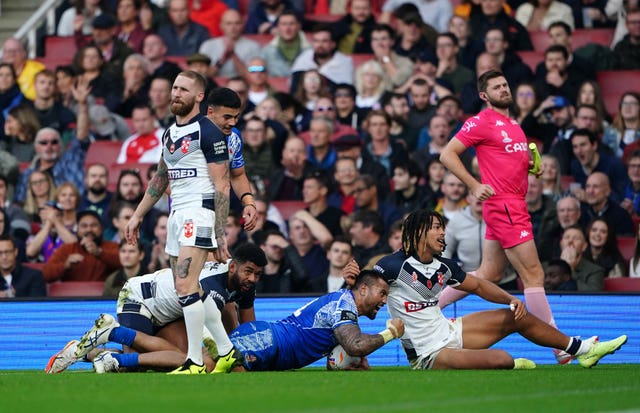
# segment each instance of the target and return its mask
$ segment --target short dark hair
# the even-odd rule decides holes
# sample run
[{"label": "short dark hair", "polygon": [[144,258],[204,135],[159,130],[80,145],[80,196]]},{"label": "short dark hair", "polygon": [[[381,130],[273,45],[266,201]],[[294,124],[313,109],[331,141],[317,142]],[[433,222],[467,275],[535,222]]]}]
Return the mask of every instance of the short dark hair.
[{"label": "short dark hair", "polygon": [[354,290],[358,289],[362,285],[372,286],[373,284],[379,280],[384,280],[386,283],[386,280],[381,273],[371,270],[362,270],[356,277],[355,282],[352,288]]},{"label": "short dark hair", "polygon": [[393,28],[390,25],[382,23],[377,23],[379,24],[376,24],[372,27],[371,32],[372,33],[376,31],[383,31],[387,32],[392,40],[393,40],[395,36]]},{"label": "short dark hair", "polygon": [[552,23],[548,27],[547,31],[548,31],[553,28],[559,27],[563,29],[567,35],[571,35],[573,31],[571,27],[566,22],[562,21],[556,21]]},{"label": "short dark hair", "polygon": [[410,177],[415,177],[419,178],[421,175],[421,170],[418,164],[414,161],[410,159],[397,159],[392,162],[392,172],[397,168],[407,171]]},{"label": "short dark hair", "polygon": [[329,191],[331,189],[330,184],[330,179],[326,172],[324,171],[316,171],[304,177],[304,180],[309,180],[311,179],[317,181],[320,186],[325,188]]},{"label": "short dark hair", "polygon": [[[17,247],[16,241],[13,236],[7,234],[3,234],[1,235],[0,236],[0,241],[7,241],[11,242],[14,249],[18,248]],[[7,222],[5,225],[9,226],[8,225]],[[5,215],[5,220],[6,218],[6,213]]]},{"label": "short dark hair", "polygon": [[248,262],[252,262],[258,266],[263,267],[267,264],[267,260],[264,251],[257,245],[252,243],[246,242],[234,249],[232,258],[236,263],[242,264]]},{"label": "short dark hair", "polygon": [[545,51],[544,55],[545,57],[550,53],[561,53],[564,59],[567,60],[569,57],[569,53],[567,49],[564,46],[560,45],[550,45]]},{"label": "short dark hair", "polygon": [[[139,253],[144,253],[144,244],[141,242],[136,242],[135,245]],[[129,244],[127,239],[126,238],[122,238],[118,244],[118,250],[124,246],[125,245]]]},{"label": "short dark hair", "polygon": [[207,105],[213,107],[225,107],[235,109],[240,109],[242,103],[237,93],[229,88],[224,87],[220,87],[212,90],[209,94],[207,98]]},{"label": "short dark hair", "polygon": [[437,35],[436,39],[442,37],[446,37],[450,39],[456,47],[459,46],[459,41],[456,35],[451,32],[442,32]]},{"label": "short dark hair", "polygon": [[562,259],[558,258],[552,258],[547,264],[547,268],[553,266],[561,267],[560,268],[563,274],[567,274],[571,276],[572,272],[570,265],[567,262]]},{"label": "short dark hair", "polygon": [[345,235],[336,235],[329,244],[329,250],[333,244],[336,243],[341,243],[349,245],[349,247],[351,251],[352,254],[353,250],[353,246],[349,237]]},{"label": "short dark hair", "polygon": [[363,227],[372,227],[372,229],[376,234],[383,235],[385,231],[384,223],[381,217],[377,212],[370,210],[362,209],[364,210],[359,210],[353,213],[353,223],[357,222],[361,223]]},{"label": "short dark hair", "polygon": [[355,98],[356,94],[357,96],[357,91],[355,87],[351,84],[345,83],[340,83],[336,85],[334,89],[334,93],[338,91],[339,90],[348,90],[351,94],[351,96]]},{"label": "short dark hair", "polygon": [[490,70],[479,76],[477,83],[477,87],[479,92],[486,92],[488,81],[492,79],[500,77],[504,77],[504,75],[501,71],[497,70]]},{"label": "short dark hair", "polygon": [[327,32],[330,34],[331,40],[335,42],[336,40],[336,35],[333,26],[327,23],[317,23],[312,27],[311,32],[313,34],[321,32]]},{"label": "short dark hair", "polygon": [[598,138],[593,132],[588,129],[582,128],[583,129],[578,129],[574,131],[571,135],[570,140],[573,141],[574,136],[584,136],[588,137],[590,143],[593,144],[597,142]]}]

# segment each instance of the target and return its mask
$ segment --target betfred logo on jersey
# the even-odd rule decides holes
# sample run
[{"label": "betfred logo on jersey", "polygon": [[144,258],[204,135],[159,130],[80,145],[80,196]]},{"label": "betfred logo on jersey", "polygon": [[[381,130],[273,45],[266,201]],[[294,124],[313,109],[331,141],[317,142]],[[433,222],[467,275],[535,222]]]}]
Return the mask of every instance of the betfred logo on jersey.
[{"label": "betfred logo on jersey", "polygon": [[192,221],[193,220],[189,220],[184,223],[184,225],[183,232],[185,237],[189,239],[192,235],[193,237],[194,225]]},{"label": "betfred logo on jersey", "polygon": [[423,309],[437,305],[437,301],[429,302],[411,302],[405,301],[404,304],[406,312],[415,312],[423,310]]},{"label": "betfred logo on jersey", "polygon": [[168,178],[173,180],[178,179],[190,178],[195,177],[197,176],[197,172],[195,168],[181,168],[177,169],[171,169],[167,171],[168,175]]}]

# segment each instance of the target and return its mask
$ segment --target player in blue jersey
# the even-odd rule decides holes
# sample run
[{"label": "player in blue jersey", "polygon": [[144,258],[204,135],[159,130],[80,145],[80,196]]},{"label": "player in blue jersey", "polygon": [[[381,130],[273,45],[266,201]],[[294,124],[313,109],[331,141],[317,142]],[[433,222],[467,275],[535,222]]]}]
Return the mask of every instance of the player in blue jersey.
[{"label": "player in blue jersey", "polygon": [[[223,132],[199,112],[199,103],[204,100],[205,79],[194,71],[180,72],[173,83],[171,109],[176,116],[176,123],[170,126],[163,135],[163,150],[156,174],[150,181],[146,192],[125,229],[126,239],[133,244],[138,241],[140,225],[144,216],[153,206],[170,185],[173,208],[169,218],[166,250],[169,255],[176,293],[183,310],[188,342],[187,357],[183,365],[171,373],[178,374],[205,374],[201,349],[203,326],[207,327],[216,341],[224,342],[225,333],[215,302],[208,296],[203,296],[198,279],[209,251],[213,251],[218,262],[225,262],[228,257],[224,234],[229,208],[230,175],[227,139]],[[223,355],[219,364],[230,370],[241,356],[233,348],[223,345],[218,347]]]},{"label": "player in blue jersey", "polygon": [[228,88],[216,88],[210,92],[207,98],[208,111],[206,116],[226,135],[229,153],[230,182],[233,190],[243,206],[242,216],[245,231],[250,231],[254,229],[257,222],[257,212],[249,180],[245,173],[243,153],[243,145],[240,133],[235,127],[240,115],[242,103],[236,92]]},{"label": "player in blue jersey", "polygon": [[[81,358],[93,360],[99,351],[93,351],[96,347],[109,342],[116,342],[123,345],[125,352],[121,357],[131,359],[138,356],[125,353],[149,351],[166,351],[158,359],[157,366],[175,368],[182,364],[187,346],[181,308],[177,301],[170,269],[163,269],[153,273],[129,279],[120,293],[117,306],[118,323],[112,316],[105,314],[100,316],[93,327],[79,340],[73,340],[59,352],[52,356],[45,370],[49,373],[59,373]],[[266,263],[266,257],[261,248],[253,244],[245,243],[237,248],[232,259],[228,263],[206,262],[200,276],[200,283],[205,293],[213,299],[222,313],[224,323],[229,326],[228,331],[233,330],[241,322],[255,321],[255,285]],[[125,333],[129,329],[136,330],[138,334]],[[235,310],[229,311],[230,306]]]},{"label": "player in blue jersey", "polygon": [[[464,272],[455,261],[441,257],[445,247],[445,222],[443,217],[435,211],[419,210],[411,213],[403,222],[402,249],[379,260],[374,269],[390,284],[388,307],[390,315],[404,321],[405,333],[401,341],[412,369],[497,369],[532,368],[536,366],[531,360],[515,359],[503,350],[488,348],[508,335],[517,332],[527,339],[539,345],[564,350],[575,356],[583,367],[591,367],[606,355],[614,352],[626,342],[627,336],[622,336],[607,342],[598,342],[596,337],[584,340],[567,336],[528,312],[524,303],[491,282]],[[443,290],[450,287],[476,294],[489,301],[510,306],[510,308],[486,311],[469,314],[455,320],[445,318],[438,305],[438,299]],[[357,274],[357,263],[350,263],[345,270],[345,274]]]}]

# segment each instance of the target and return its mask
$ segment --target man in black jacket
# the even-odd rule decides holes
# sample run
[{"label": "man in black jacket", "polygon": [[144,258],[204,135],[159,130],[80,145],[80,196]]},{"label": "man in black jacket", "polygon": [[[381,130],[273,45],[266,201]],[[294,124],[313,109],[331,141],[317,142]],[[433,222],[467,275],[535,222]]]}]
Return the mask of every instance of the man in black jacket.
[{"label": "man in black jacket", "polygon": [[0,273],[3,275],[0,278],[0,298],[25,297],[46,297],[46,284],[41,271],[20,265],[17,261],[18,249],[15,242],[11,236],[3,235],[0,238]]}]

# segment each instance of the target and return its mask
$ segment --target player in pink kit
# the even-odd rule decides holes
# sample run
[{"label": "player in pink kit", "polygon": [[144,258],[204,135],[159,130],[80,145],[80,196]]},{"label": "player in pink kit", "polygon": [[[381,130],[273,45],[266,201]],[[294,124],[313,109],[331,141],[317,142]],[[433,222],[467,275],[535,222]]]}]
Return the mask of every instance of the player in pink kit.
[{"label": "player in pink kit", "polygon": [[[525,200],[528,184],[528,175],[531,164],[527,140],[518,123],[509,116],[509,109],[513,102],[511,92],[505,76],[500,71],[487,71],[478,78],[479,97],[487,104],[487,109],[468,119],[457,134],[450,141],[440,155],[441,162],[465,183],[471,192],[483,202],[483,217],[487,228],[482,254],[482,263],[475,273],[482,278],[497,282],[504,273],[507,258],[523,281],[525,298],[529,311],[548,324],[556,326],[543,286],[544,275],[533,238],[532,227]],[[482,182],[474,178],[465,168],[460,159],[460,154],[473,145],[476,151]],[[441,308],[465,296],[465,293],[450,288],[443,292],[439,304]],[[555,352],[558,362],[564,364],[573,360],[566,352]]]}]

